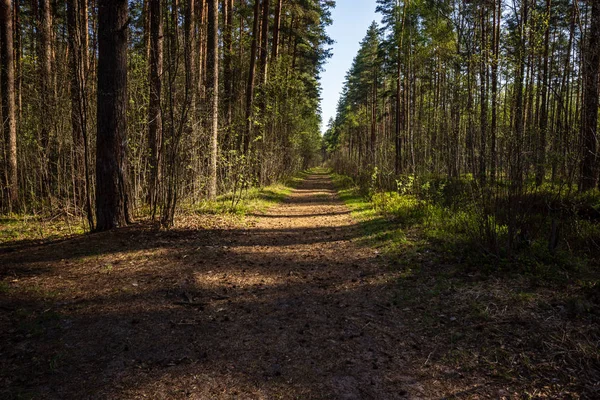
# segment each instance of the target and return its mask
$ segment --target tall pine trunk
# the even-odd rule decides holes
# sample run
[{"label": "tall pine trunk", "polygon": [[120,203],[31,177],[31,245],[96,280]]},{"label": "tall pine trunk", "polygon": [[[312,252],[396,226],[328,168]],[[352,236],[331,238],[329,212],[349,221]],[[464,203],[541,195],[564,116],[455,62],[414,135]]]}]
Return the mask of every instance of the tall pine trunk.
[{"label": "tall pine trunk", "polygon": [[548,96],[549,74],[549,66],[550,28],[551,6],[551,0],[546,0],[546,16],[547,24],[544,35],[544,44],[543,65],[541,89],[541,99],[539,121],[539,135],[536,165],[536,175],[535,179],[538,186],[542,184],[545,177],[546,169],[545,165],[546,161],[547,132],[548,124]]},{"label": "tall pine trunk", "polygon": [[583,92],[583,105],[581,109],[582,114],[581,125],[581,137],[583,145],[581,167],[581,176],[579,186],[581,191],[589,190],[595,187],[597,179],[597,129],[599,97],[598,88],[598,78],[600,66],[600,37],[597,32],[600,32],[600,2],[592,0],[591,19],[590,29],[587,35],[587,43],[583,57],[583,79],[584,83]]},{"label": "tall pine trunk", "polygon": [[96,230],[101,231],[123,226],[130,222],[127,188],[126,134],[127,88],[127,60],[128,6],[127,0],[98,0],[98,66],[97,89],[97,144],[96,167],[96,215],[97,219]]},{"label": "tall pine trunk", "polygon": [[281,18],[282,6],[283,0],[276,0],[277,2],[274,19],[273,36],[272,40],[271,59],[271,63],[275,63],[278,56],[279,48],[279,42],[281,22]]},{"label": "tall pine trunk", "polygon": [[72,134],[74,146],[74,169],[76,173],[74,190],[77,194],[77,201],[83,203],[90,228],[94,227],[91,196],[91,179],[89,169],[89,147],[87,126],[88,116],[86,85],[87,61],[87,6],[86,0],[69,0],[67,4],[67,20],[69,36],[71,87],[71,116]]},{"label": "tall pine trunk", "polygon": [[253,118],[253,107],[255,83],[256,60],[260,22],[260,0],[255,0],[254,7],[254,16],[252,34],[251,48],[249,72],[248,77],[246,93],[246,129],[243,144],[243,154],[248,154],[250,144],[252,137],[254,123]]},{"label": "tall pine trunk", "polygon": [[225,25],[223,31],[223,41],[224,83],[225,122],[228,131],[231,130],[234,94],[232,62],[233,56],[233,42],[232,38],[233,30],[233,0],[224,0],[223,5]]},{"label": "tall pine trunk", "polygon": [[219,93],[219,65],[218,8],[218,0],[209,0],[208,5],[208,42],[207,55],[208,59],[207,68],[207,73],[209,102],[210,134],[208,184],[208,198],[215,201],[217,194],[217,169],[218,147],[218,115]]},{"label": "tall pine trunk", "polygon": [[487,10],[485,6],[481,6],[481,31],[480,78],[480,140],[479,163],[479,175],[480,183],[484,184],[486,182],[487,174],[486,168],[487,164],[487,115],[488,111],[487,86],[487,60],[488,56],[487,39]]},{"label": "tall pine trunk", "polygon": [[150,86],[148,114],[148,141],[150,152],[150,170],[148,200],[152,210],[152,218],[155,218],[161,179],[161,165],[163,132],[162,109],[161,105],[162,93],[163,57],[163,37],[164,33],[162,7],[161,0],[149,0],[149,26],[150,30],[149,39],[150,44],[149,75]]},{"label": "tall pine trunk", "polygon": [[499,54],[500,31],[501,17],[501,0],[494,0],[493,36],[493,40],[492,44],[493,50],[491,74],[491,119],[490,152],[490,179],[493,184],[495,182],[497,173],[497,132],[498,124],[497,120],[498,90],[498,76]]},{"label": "tall pine trunk", "polygon": [[39,37],[38,47],[40,88],[41,94],[41,114],[44,118],[40,123],[41,127],[40,136],[43,158],[42,173],[44,177],[44,183],[45,187],[43,190],[47,196],[52,193],[53,179],[52,167],[55,162],[53,151],[50,150],[54,127],[53,117],[54,113],[54,86],[52,82],[52,30],[51,5],[50,0],[39,0],[39,19],[38,23]]},{"label": "tall pine trunk", "polygon": [[17,154],[16,131],[15,88],[15,75],[13,41],[13,15],[10,0],[0,0],[0,58],[1,56],[0,74],[2,97],[2,129],[4,134],[6,146],[6,185],[7,191],[6,196],[8,212],[18,208]]}]

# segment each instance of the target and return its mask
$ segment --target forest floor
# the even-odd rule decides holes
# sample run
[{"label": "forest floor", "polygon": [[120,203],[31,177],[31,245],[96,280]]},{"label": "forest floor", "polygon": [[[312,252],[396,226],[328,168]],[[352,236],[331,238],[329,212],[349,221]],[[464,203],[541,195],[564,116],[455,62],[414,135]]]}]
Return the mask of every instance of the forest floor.
[{"label": "forest floor", "polygon": [[437,264],[435,250],[422,249],[401,263],[364,241],[365,229],[340,199],[326,173],[310,174],[282,204],[238,221],[209,215],[169,231],[158,231],[144,223],[106,233],[83,235],[47,243],[15,242],[0,247],[0,398],[55,398],[332,399],[591,397],[599,393],[598,320],[590,311],[578,312],[578,307],[592,307],[598,299],[574,298],[573,290],[563,285],[560,290],[526,280],[503,280],[465,272],[456,266]]}]

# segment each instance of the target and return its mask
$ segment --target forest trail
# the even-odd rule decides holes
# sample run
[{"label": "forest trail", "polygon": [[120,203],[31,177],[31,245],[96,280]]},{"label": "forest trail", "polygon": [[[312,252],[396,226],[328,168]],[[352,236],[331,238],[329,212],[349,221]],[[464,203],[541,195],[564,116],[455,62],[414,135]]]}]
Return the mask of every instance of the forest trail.
[{"label": "forest trail", "polygon": [[[42,334],[22,332],[16,316],[3,312],[0,337],[7,345],[0,348],[3,386],[9,388],[8,396],[30,393],[50,398],[128,398],[265,399],[284,398],[321,399],[391,399],[416,397],[423,388],[406,373],[406,359],[411,355],[410,333],[389,303],[395,278],[375,251],[355,243],[362,233],[345,205],[340,201],[327,174],[311,174],[283,203],[258,216],[251,226],[222,229],[158,232],[147,229],[125,229],[17,251],[4,256],[2,273],[16,278],[2,309],[21,310]],[[31,292],[25,287],[34,288],[39,292],[31,302]]]}]

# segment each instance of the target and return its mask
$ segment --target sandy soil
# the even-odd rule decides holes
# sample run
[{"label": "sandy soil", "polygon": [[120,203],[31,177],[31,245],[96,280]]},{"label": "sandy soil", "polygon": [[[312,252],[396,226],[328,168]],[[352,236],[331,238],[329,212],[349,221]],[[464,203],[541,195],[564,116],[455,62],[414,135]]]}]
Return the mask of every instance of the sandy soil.
[{"label": "sandy soil", "polygon": [[5,284],[0,299],[0,398],[140,398],[255,399],[388,399],[428,397],[429,390],[407,371],[408,360],[420,351],[411,339],[410,327],[405,326],[389,302],[395,277],[376,251],[356,244],[360,231],[325,175],[312,175],[283,203],[243,227],[233,226],[160,232],[140,226],[43,245],[21,245],[0,255],[0,276]]}]

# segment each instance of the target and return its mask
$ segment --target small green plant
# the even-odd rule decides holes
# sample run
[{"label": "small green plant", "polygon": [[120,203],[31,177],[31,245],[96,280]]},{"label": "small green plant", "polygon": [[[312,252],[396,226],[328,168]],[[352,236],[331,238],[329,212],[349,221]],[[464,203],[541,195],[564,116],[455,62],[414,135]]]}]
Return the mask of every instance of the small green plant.
[{"label": "small green plant", "polygon": [[402,195],[396,192],[386,192],[384,193],[377,193],[372,198],[372,202],[375,209],[386,216],[397,220],[403,224],[418,224],[423,222],[427,216],[427,203],[411,195]]},{"label": "small green plant", "polygon": [[11,288],[9,284],[8,283],[4,281],[0,281],[0,293],[1,293],[5,294],[9,292]]}]

